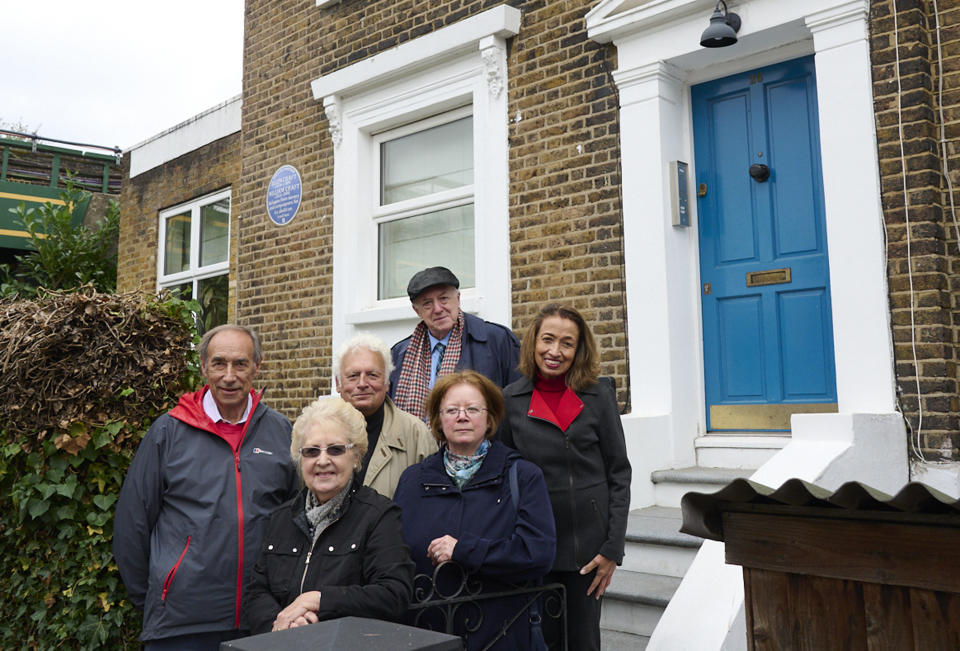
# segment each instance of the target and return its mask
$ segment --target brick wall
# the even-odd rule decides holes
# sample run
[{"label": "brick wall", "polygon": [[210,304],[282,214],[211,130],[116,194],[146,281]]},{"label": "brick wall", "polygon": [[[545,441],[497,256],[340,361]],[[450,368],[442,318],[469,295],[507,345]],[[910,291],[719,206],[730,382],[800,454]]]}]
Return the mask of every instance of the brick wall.
[{"label": "brick wall", "polygon": [[125,292],[140,290],[154,293],[157,281],[157,267],[159,211],[227,187],[233,187],[233,205],[231,215],[231,260],[229,318],[235,320],[236,274],[236,257],[238,238],[236,223],[236,184],[240,176],[240,133],[234,133],[129,179],[130,153],[124,155],[123,168],[125,181],[122,189],[118,269],[118,291]]},{"label": "brick wall", "polygon": [[581,311],[592,327],[602,356],[602,374],[616,377],[621,406],[628,399],[624,286],[622,256],[618,100],[610,71],[616,69],[615,47],[600,45],[588,38],[583,18],[596,2],[555,1],[525,3],[521,33],[515,38],[509,60],[510,93],[511,249],[514,329],[521,334],[541,306],[548,301],[566,302]]},{"label": "brick wall", "polygon": [[[939,141],[941,125],[946,125],[949,176],[954,186],[960,185],[960,150],[956,144],[960,135],[960,6],[955,2],[939,2],[940,41],[943,53],[943,122],[938,87],[940,83],[934,3],[929,0],[896,0],[896,29],[894,23],[893,0],[874,0],[871,4],[871,36],[874,94],[883,208],[888,240],[888,270],[898,391],[908,423],[915,431],[922,419],[921,444],[928,458],[939,456],[942,446],[956,458],[958,419],[957,345],[960,322],[960,257],[946,180],[942,173],[943,160]],[[899,42],[900,108],[898,112],[895,33]],[[906,201],[904,189],[903,157],[906,164]],[[960,204],[960,194],[955,192],[954,201]],[[908,260],[908,219],[909,223],[909,265]]]},{"label": "brick wall", "polygon": [[[240,233],[238,264],[237,319],[261,331],[268,365],[262,373],[266,383],[277,387],[270,395],[270,404],[293,417],[311,398],[330,389],[332,268],[331,261],[333,148],[321,103],[313,99],[309,84],[313,79],[502,3],[498,0],[344,1],[328,9],[318,9],[312,0],[247,0],[244,50],[242,178],[233,200]],[[510,227],[514,328],[520,335],[534,312],[547,300],[568,301],[583,311],[596,330],[602,352],[604,374],[616,376],[622,402],[627,399],[625,334],[616,97],[609,70],[615,66],[613,49],[587,40],[583,18],[595,1],[508,2],[524,13],[520,34],[508,42],[510,141]],[[292,164],[301,172],[303,197],[298,217],[286,227],[274,227],[262,207],[271,174],[282,164]]]}]

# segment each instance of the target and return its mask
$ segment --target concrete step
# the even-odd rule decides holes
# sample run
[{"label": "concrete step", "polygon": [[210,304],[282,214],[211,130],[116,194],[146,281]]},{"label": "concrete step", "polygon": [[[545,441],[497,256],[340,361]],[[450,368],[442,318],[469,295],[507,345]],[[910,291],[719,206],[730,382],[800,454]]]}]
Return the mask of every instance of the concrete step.
[{"label": "concrete step", "polygon": [[606,630],[601,630],[601,651],[643,651],[647,646],[649,640],[649,636],[640,636],[618,631]]},{"label": "concrete step", "polygon": [[680,509],[654,506],[635,510],[629,514],[626,538],[626,546],[622,569],[638,572],[676,577],[682,577],[693,560],[703,539],[678,532],[682,521]]},{"label": "concrete step", "polygon": [[721,434],[713,433],[695,439],[695,447],[698,466],[725,468],[759,468],[775,454],[789,443],[792,438],[787,434],[776,434],[749,432],[730,432]]},{"label": "concrete step", "polygon": [[715,492],[734,479],[739,478],[749,478],[755,469],[703,467],[696,466],[687,468],[660,470],[651,473],[651,480],[654,484],[654,496],[657,505],[678,508],[683,495],[692,491],[707,493]]},{"label": "concrete step", "polygon": [[680,584],[680,578],[631,571],[620,568],[614,573],[612,581],[605,594],[601,619],[601,628],[635,635],[646,636],[651,635],[664,609]]}]

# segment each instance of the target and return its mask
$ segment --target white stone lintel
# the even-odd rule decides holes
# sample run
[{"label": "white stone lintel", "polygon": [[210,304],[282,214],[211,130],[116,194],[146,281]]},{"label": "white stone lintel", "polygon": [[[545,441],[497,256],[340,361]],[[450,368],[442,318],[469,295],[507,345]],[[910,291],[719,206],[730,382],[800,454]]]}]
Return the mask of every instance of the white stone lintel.
[{"label": "white stone lintel", "polygon": [[446,59],[471,50],[478,51],[482,40],[493,35],[505,39],[515,35],[519,32],[522,15],[518,9],[505,5],[500,5],[486,11],[330,73],[311,82],[311,86],[314,99],[321,100],[330,95],[350,96],[385,80],[407,75],[423,67],[435,65],[438,60]]}]

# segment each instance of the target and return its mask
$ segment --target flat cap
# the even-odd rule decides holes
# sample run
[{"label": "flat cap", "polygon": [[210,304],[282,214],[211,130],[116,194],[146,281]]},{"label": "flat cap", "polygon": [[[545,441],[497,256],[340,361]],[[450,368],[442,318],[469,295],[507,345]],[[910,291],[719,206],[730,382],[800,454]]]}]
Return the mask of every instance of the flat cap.
[{"label": "flat cap", "polygon": [[459,289],[459,280],[450,270],[444,267],[437,266],[428,268],[414,274],[408,283],[407,290],[408,295],[412,301],[424,291],[431,287],[439,285],[448,285]]}]

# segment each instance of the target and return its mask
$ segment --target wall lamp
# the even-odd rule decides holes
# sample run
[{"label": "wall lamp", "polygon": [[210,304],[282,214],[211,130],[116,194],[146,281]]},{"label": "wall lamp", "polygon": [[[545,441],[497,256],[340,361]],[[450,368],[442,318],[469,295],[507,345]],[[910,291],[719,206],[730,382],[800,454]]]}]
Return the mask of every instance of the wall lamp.
[{"label": "wall lamp", "polygon": [[[730,46],[737,42],[737,33],[741,26],[741,20],[738,14],[728,11],[725,0],[718,0],[710,20],[710,24],[702,34],[700,44],[704,47],[716,48]],[[721,13],[721,4],[723,8]]]}]

